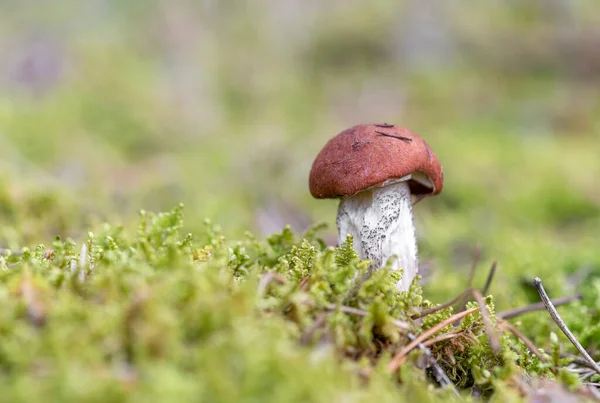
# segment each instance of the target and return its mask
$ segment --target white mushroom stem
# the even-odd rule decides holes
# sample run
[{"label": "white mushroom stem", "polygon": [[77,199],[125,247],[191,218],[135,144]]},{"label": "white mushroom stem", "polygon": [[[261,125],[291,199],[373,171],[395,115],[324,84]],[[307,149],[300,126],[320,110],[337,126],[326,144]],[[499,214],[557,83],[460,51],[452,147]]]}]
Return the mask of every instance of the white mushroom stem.
[{"label": "white mushroom stem", "polygon": [[371,259],[374,269],[384,266],[390,258],[395,257],[391,263],[393,269],[403,269],[404,273],[397,286],[400,291],[407,291],[418,271],[418,261],[416,237],[412,211],[411,193],[407,182],[403,180],[388,184],[382,187],[371,188],[349,197],[342,198],[338,211],[337,222],[340,244],[345,241],[348,234],[353,236],[354,248],[361,258]]}]

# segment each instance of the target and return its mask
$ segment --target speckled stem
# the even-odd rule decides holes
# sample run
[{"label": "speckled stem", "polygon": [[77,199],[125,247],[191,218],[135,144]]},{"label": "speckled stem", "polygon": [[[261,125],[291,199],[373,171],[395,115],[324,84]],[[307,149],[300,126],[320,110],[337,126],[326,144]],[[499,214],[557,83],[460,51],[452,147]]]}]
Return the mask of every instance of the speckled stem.
[{"label": "speckled stem", "polygon": [[406,181],[401,181],[383,187],[367,190],[350,197],[343,198],[340,203],[337,219],[337,224],[340,243],[344,242],[348,234],[354,237],[354,247],[359,256],[371,260],[375,269],[384,266],[390,258],[395,257],[391,264],[394,269],[402,268],[405,272],[397,287],[403,291],[408,289],[418,271],[417,243],[413,220],[410,190]]}]

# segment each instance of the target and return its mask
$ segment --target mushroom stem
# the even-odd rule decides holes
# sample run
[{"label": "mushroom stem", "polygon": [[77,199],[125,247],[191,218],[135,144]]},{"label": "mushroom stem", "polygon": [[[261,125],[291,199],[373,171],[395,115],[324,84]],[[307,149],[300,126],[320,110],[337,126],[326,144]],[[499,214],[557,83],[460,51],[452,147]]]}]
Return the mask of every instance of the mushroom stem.
[{"label": "mushroom stem", "polygon": [[355,195],[342,198],[338,209],[337,224],[340,244],[346,239],[347,235],[353,235],[354,248],[361,258],[371,259],[373,268],[383,267],[391,257],[395,257],[391,263],[393,269],[403,268],[404,272],[402,278],[397,285],[399,290],[407,291],[418,271],[417,244],[412,212],[411,193],[407,182],[403,180],[380,187],[373,188],[360,192]]}]

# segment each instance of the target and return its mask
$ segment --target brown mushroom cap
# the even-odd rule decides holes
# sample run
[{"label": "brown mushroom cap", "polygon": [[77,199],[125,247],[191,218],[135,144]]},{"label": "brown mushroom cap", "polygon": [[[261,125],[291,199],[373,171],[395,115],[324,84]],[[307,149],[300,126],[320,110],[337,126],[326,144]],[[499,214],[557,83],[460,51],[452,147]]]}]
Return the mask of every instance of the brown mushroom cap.
[{"label": "brown mushroom cap", "polygon": [[425,141],[417,135],[404,128],[389,124],[361,124],[343,131],[331,139],[320,152],[313,163],[309,179],[310,192],[316,198],[334,198],[353,195],[363,190],[376,186],[382,186],[385,182],[419,172],[429,178],[430,185],[411,178],[408,183],[413,194],[418,195],[435,195],[441,192],[443,185],[443,171],[439,160]]}]

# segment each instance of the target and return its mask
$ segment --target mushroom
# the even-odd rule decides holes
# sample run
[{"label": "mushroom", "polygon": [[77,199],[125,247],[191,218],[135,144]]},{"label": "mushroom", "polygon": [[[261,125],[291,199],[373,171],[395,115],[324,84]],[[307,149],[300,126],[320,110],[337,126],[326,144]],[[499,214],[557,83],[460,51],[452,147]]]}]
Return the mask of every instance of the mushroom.
[{"label": "mushroom", "polygon": [[331,139],[320,152],[313,163],[309,179],[310,192],[316,198],[341,198],[337,217],[338,239],[340,245],[349,235],[353,235],[353,246],[359,256],[370,260],[372,269],[383,266],[392,258],[392,269],[404,269],[403,277],[397,284],[398,290],[407,291],[418,272],[418,260],[416,236],[412,212],[412,194],[417,201],[428,195],[438,195],[443,188],[443,170],[438,159],[426,142],[419,136],[402,127],[385,123],[358,125],[343,131]]}]

